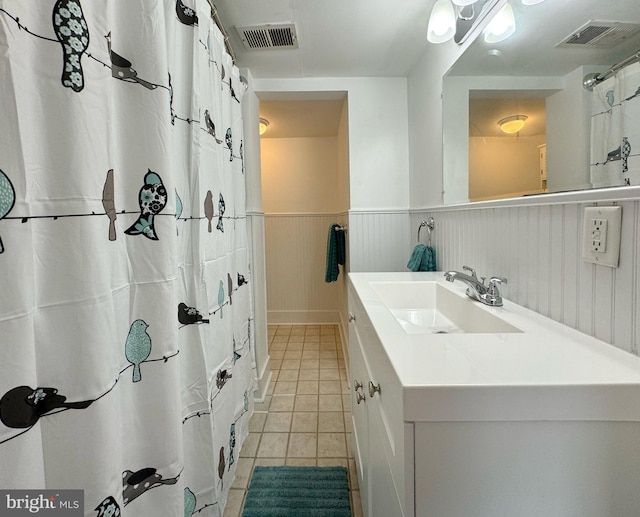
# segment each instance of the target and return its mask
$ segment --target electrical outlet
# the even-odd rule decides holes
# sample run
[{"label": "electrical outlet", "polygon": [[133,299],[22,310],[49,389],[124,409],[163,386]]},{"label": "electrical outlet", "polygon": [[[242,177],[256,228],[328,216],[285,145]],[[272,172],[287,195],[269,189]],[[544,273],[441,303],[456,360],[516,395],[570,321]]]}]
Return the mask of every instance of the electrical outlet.
[{"label": "electrical outlet", "polygon": [[607,233],[607,219],[603,218],[591,219],[591,237],[590,235],[591,242],[590,251],[598,253],[606,253]]},{"label": "electrical outlet", "polygon": [[621,235],[621,221],[622,209],[618,206],[609,206],[605,207],[587,207],[584,212],[583,227],[583,259],[589,262],[610,267],[618,267]]}]

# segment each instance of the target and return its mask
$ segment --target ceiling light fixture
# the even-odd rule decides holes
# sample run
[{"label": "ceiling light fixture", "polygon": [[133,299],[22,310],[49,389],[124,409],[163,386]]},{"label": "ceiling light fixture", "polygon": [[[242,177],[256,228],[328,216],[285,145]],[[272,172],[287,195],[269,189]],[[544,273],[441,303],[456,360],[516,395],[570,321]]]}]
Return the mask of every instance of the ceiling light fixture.
[{"label": "ceiling light fixture", "polygon": [[452,38],[455,32],[456,18],[453,6],[449,0],[438,0],[435,4],[431,13],[428,25],[427,38],[430,43],[442,43],[447,41]]},{"label": "ceiling light fixture", "polygon": [[266,132],[268,125],[269,127],[269,122],[268,120],[263,118],[259,118],[259,134],[262,135]]},{"label": "ceiling light fixture", "polygon": [[511,36],[515,31],[515,18],[511,5],[507,2],[493,18],[486,27],[483,32],[485,42],[490,43],[496,43],[504,40]]},{"label": "ceiling light fixture", "polygon": [[503,132],[509,134],[514,134],[518,132],[523,128],[528,117],[524,115],[514,115],[502,119],[498,121],[498,125]]}]

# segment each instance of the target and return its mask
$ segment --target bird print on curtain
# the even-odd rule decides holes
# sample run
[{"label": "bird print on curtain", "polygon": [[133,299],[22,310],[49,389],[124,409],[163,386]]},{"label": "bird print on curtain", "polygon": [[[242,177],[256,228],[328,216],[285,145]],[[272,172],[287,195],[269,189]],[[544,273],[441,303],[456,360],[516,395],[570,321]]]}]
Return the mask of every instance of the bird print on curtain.
[{"label": "bird print on curtain", "polygon": [[[15,191],[13,186],[7,175],[0,169],[0,220],[6,217],[11,211],[15,203]],[[4,253],[4,247],[2,239],[0,234],[0,253]]]},{"label": "bird print on curtain", "polygon": [[94,510],[97,511],[96,517],[121,517],[121,511],[120,507],[114,497],[110,496],[102,501]]},{"label": "bird print on curtain", "polygon": [[138,73],[132,66],[132,62],[112,50],[111,35],[111,31],[104,37],[106,38],[110,62],[111,62],[112,76],[117,79],[129,82],[135,82],[150,90],[157,88],[157,85],[144,80],[138,77]]},{"label": "bird print on curtain", "polygon": [[[182,201],[177,191],[177,189],[175,193],[175,198],[176,212],[175,214],[176,222],[179,221],[182,215],[183,210],[183,206]],[[176,226],[176,235],[179,235],[179,231],[177,225]]]},{"label": "bird print on curtain", "polygon": [[222,140],[218,139],[216,135],[216,131],[214,122],[212,121],[211,116],[209,110],[205,110],[204,116],[206,128],[206,131],[213,137],[216,142],[216,143],[221,144]]},{"label": "bird print on curtain", "polygon": [[184,24],[190,26],[197,25],[198,21],[198,17],[193,9],[188,7],[180,0],[176,0],[176,13],[179,21]]},{"label": "bird print on curtain", "polygon": [[218,222],[216,226],[216,229],[222,232],[224,232],[224,225],[223,223],[224,215],[226,208],[225,201],[223,196],[221,192],[219,195],[218,208]]},{"label": "bird print on curtain", "polygon": [[229,160],[233,162],[233,143],[232,132],[231,128],[228,128],[225,135],[225,141],[228,148],[230,152],[230,156]]},{"label": "bird print on curtain", "polygon": [[114,182],[113,169],[110,169],[107,173],[103,189],[102,204],[106,214],[110,222],[109,224],[108,237],[110,241],[116,240],[116,233],[115,222],[117,218],[114,195]]},{"label": "bird print on curtain", "polygon": [[141,374],[140,365],[150,356],[152,345],[151,339],[146,330],[150,327],[145,321],[138,319],[133,322],[126,339],[125,348],[125,354],[126,358],[134,367],[132,377],[132,382],[140,382],[142,378]]},{"label": "bird print on curtain", "polygon": [[212,191],[208,190],[204,202],[204,210],[205,216],[208,222],[208,226],[207,229],[209,233],[212,233],[212,220],[214,216],[213,197]]},{"label": "bird print on curtain", "polygon": [[223,307],[225,303],[225,299],[224,284],[222,280],[221,279],[219,283],[218,294],[218,304],[220,316],[220,320],[221,319],[223,318],[223,314],[222,307]]},{"label": "bird print on curtain", "polygon": [[140,210],[140,216],[124,233],[131,235],[143,235],[149,239],[154,240],[158,240],[154,225],[154,217],[158,215],[166,206],[167,202],[167,191],[159,175],[149,169],[148,173],[144,176],[144,184],[139,193],[138,199]]},{"label": "bird print on curtain", "polygon": [[185,487],[184,492],[184,517],[188,517],[192,516],[196,508],[197,503],[197,499],[194,493],[187,487]]},{"label": "bird print on curtain", "polygon": [[29,386],[19,386],[10,390],[0,398],[0,422],[9,428],[24,429],[29,429],[35,425],[41,417],[69,409],[84,409],[90,406],[94,400],[75,402],[67,402],[66,396],[58,394],[58,389],[49,387],[38,387],[34,389]]},{"label": "bird print on curtain", "polygon": [[81,59],[88,47],[90,42],[88,27],[79,0],[58,0],[55,4],[53,10],[53,23],[55,34],[62,47],[63,55],[63,69],[61,81],[64,86],[76,92],[82,91],[84,87],[84,74]]},{"label": "bird print on curtain", "polygon": [[127,470],[123,473],[123,502],[125,506],[148,491],[162,485],[172,485],[177,483],[179,475],[171,478],[164,478],[155,468],[147,467],[134,472]]},{"label": "bird print on curtain", "polygon": [[178,306],[178,320],[182,325],[207,324],[211,321],[209,319],[205,319],[197,309],[193,307],[189,307],[182,301]]}]

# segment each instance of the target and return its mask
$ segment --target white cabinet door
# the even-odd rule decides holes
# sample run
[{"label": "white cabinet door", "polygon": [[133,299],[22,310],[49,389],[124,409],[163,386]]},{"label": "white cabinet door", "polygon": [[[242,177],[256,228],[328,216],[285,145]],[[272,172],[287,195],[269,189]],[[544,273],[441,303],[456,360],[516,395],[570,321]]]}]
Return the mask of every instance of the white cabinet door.
[{"label": "white cabinet door", "polygon": [[[404,438],[401,411],[401,391],[391,375],[389,362],[381,353],[381,345],[376,341],[375,332],[362,306],[349,291],[350,326],[349,333],[351,415],[352,413],[354,452],[364,517],[403,517],[403,513],[399,494],[404,495],[404,474],[398,475],[403,469],[402,461],[404,448],[399,441]],[[370,381],[377,385],[386,383],[384,395],[379,392],[371,391],[369,385]],[[396,425],[390,425],[390,416],[392,417]],[[394,438],[392,428],[396,429],[396,437]],[[383,407],[383,397],[386,403]]]},{"label": "white cabinet door", "polygon": [[[364,516],[368,516],[369,512],[368,451],[369,444],[368,431],[368,422],[365,391],[367,378],[367,370],[361,348],[355,322],[351,322],[349,328],[350,382],[351,415],[353,427],[353,439],[354,453]],[[350,307],[354,306],[350,302]]]},{"label": "white cabinet door", "polygon": [[369,463],[368,467],[369,489],[371,496],[371,504],[369,517],[402,517],[403,513],[392,471],[391,464],[392,452],[390,448],[388,435],[376,400],[368,398],[369,447]]}]

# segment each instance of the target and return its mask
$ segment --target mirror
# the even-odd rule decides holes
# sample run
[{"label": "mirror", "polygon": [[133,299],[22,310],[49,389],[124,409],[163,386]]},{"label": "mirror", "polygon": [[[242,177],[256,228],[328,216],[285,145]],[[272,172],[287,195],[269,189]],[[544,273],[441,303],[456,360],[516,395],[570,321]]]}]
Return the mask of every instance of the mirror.
[{"label": "mirror", "polygon": [[[590,173],[591,106],[593,93],[583,88],[583,77],[589,73],[604,73],[612,66],[640,50],[640,11],[635,0],[548,0],[535,5],[522,5],[521,0],[511,0],[516,22],[516,33],[502,43],[486,44],[481,34],[468,46],[443,79],[443,166],[444,204],[514,197],[545,192],[559,192],[592,188]],[[498,120],[515,115],[526,115],[525,126],[520,132],[508,135],[500,131]]]}]

